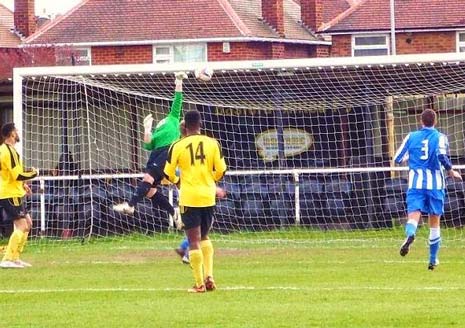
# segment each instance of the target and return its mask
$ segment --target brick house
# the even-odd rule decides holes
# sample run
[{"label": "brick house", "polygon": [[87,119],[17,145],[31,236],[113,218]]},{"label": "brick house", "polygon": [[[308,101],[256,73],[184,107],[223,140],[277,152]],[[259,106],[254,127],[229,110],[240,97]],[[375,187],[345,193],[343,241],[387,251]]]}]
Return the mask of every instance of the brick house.
[{"label": "brick house", "polygon": [[31,35],[39,28],[48,22],[48,19],[36,17],[34,13],[34,1],[15,1],[15,11],[13,12],[4,6],[0,4],[0,125],[4,122],[12,120],[12,73],[14,67],[27,66],[38,66],[51,65],[55,64],[55,58],[53,49],[49,48],[21,48],[22,41],[27,37]]},{"label": "brick house", "polygon": [[72,62],[80,64],[124,64],[147,63],[163,64],[169,62],[270,59],[285,58],[300,58],[328,56],[330,42],[315,34],[314,0],[301,0],[300,5],[292,0],[197,0],[173,1],[167,5],[165,1],[146,1],[130,2],[122,0],[109,1],[85,0],[67,13],[25,40],[26,46],[40,46],[73,47],[75,54]]},{"label": "brick house", "polygon": [[[172,62],[195,61],[243,60],[340,56],[384,55],[391,54],[389,38],[390,27],[389,0],[195,0],[173,1],[167,6],[166,1],[84,0],[64,15],[36,30],[36,18],[34,14],[34,0],[15,0],[15,14],[0,5],[0,82],[0,103],[1,109],[11,109],[11,70],[12,66],[39,65],[82,65],[150,63],[161,64]],[[465,0],[438,1],[420,0],[396,0],[396,42],[397,54],[465,51]],[[17,48],[21,42],[22,50]]]},{"label": "brick house", "polygon": [[11,119],[12,114],[10,110],[3,110],[11,108],[11,96],[12,92],[11,73],[10,65],[7,65],[7,61],[13,61],[13,57],[17,57],[18,46],[20,45],[21,41],[19,36],[11,32],[14,27],[14,16],[12,11],[0,4],[0,121],[3,122]]},{"label": "brick house", "polygon": [[[442,53],[449,52],[465,52],[465,0],[440,1],[422,0],[395,0],[396,54]],[[318,32],[331,37],[332,41],[331,50],[331,56],[349,56],[388,55],[392,53],[390,42],[390,0],[337,0],[335,1],[323,1],[324,12],[327,4],[331,3],[322,20],[316,23]]]}]

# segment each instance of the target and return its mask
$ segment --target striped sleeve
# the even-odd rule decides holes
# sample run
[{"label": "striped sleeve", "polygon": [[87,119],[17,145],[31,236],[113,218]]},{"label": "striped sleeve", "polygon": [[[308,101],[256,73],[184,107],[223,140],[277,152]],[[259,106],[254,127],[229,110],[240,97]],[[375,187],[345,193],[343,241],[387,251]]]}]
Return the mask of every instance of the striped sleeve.
[{"label": "striped sleeve", "polygon": [[439,154],[447,155],[448,154],[449,146],[448,139],[446,135],[442,134],[440,134],[439,139]]},{"label": "striped sleeve", "polygon": [[179,183],[179,178],[176,174],[177,162],[177,156],[178,156],[176,147],[176,143],[172,144],[170,148],[168,153],[168,157],[164,168],[164,173],[166,178],[171,182],[175,184]]},{"label": "striped sleeve", "polygon": [[19,181],[25,181],[33,179],[37,176],[37,172],[33,171],[26,171],[24,170],[18,154],[15,150],[7,146],[8,152],[2,153],[1,157],[1,164],[3,168],[7,169],[10,173],[13,179]]},{"label": "striped sleeve", "polygon": [[450,170],[452,169],[452,164],[448,156],[449,149],[449,145],[448,141],[447,136],[441,133],[439,137],[439,141],[438,158],[440,162],[448,172]]},{"label": "striped sleeve", "polygon": [[404,139],[401,145],[395,154],[394,159],[394,160],[397,164],[401,164],[404,158],[404,156],[408,155],[408,147],[410,138],[410,134],[408,134]]},{"label": "striped sleeve", "polygon": [[216,143],[216,148],[214,160],[214,178],[216,182],[220,181],[224,175],[227,169],[227,168],[224,156],[222,150],[221,146],[217,140]]}]

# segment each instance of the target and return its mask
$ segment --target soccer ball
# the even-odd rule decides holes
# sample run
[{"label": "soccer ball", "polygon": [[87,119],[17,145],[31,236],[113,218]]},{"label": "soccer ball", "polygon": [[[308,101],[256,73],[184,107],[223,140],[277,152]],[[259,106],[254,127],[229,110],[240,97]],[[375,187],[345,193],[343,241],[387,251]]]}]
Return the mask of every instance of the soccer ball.
[{"label": "soccer ball", "polygon": [[204,68],[196,69],[195,72],[195,77],[200,80],[205,82],[210,81],[213,75],[213,70],[207,67],[202,67]]}]

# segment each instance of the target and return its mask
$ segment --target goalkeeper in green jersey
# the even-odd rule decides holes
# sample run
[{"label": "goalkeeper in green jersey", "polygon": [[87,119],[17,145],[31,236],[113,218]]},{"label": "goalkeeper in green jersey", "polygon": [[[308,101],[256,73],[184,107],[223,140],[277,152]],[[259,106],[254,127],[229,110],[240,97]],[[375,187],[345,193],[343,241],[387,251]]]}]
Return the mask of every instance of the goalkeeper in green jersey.
[{"label": "goalkeeper in green jersey", "polygon": [[141,201],[144,197],[151,199],[152,203],[168,212],[171,216],[175,217],[175,211],[167,198],[162,193],[157,191],[157,187],[164,178],[164,168],[168,155],[168,151],[172,143],[176,141],[180,138],[180,121],[182,109],[183,94],[182,91],[183,80],[188,76],[183,72],[175,73],[175,94],[171,109],[167,117],[160,121],[152,132],[153,118],[151,114],[144,118],[144,141],[143,148],[152,152],[151,153],[147,163],[144,176],[142,181],[138,186],[133,196],[129,202],[125,202],[112,206],[115,211],[131,215],[134,213],[136,204]]}]

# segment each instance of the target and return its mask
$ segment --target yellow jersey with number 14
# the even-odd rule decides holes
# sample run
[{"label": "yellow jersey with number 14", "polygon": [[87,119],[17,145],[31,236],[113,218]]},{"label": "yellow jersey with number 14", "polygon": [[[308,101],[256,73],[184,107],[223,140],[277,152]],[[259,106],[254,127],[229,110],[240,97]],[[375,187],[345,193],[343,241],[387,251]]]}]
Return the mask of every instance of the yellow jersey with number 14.
[{"label": "yellow jersey with number 14", "polygon": [[[183,206],[194,207],[203,207],[214,206],[216,202],[216,184],[223,176],[227,169],[220,145],[216,139],[203,135],[198,134],[185,137],[174,143],[169,150],[167,162],[164,169],[164,173],[170,181],[176,184],[180,181],[180,189],[179,204]],[[176,177],[176,168],[179,168],[180,176]]]}]

